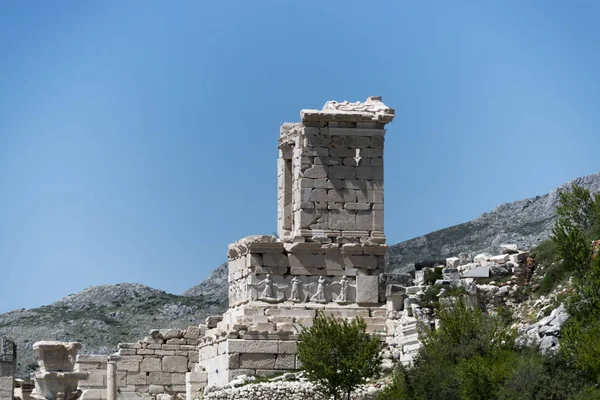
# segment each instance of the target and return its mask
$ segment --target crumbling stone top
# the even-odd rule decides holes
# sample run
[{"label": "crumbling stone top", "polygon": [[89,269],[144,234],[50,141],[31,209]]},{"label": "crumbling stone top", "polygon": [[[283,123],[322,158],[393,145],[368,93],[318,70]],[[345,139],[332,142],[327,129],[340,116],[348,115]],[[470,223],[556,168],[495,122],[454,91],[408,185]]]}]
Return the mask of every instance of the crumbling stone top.
[{"label": "crumbling stone top", "polygon": [[342,102],[332,101],[326,102],[322,110],[301,110],[301,117],[302,122],[312,121],[329,121],[352,122],[378,122],[387,123],[392,121],[395,114],[395,110],[386,106],[381,100],[381,96],[370,96],[364,103],[358,102],[351,103],[347,101]]}]

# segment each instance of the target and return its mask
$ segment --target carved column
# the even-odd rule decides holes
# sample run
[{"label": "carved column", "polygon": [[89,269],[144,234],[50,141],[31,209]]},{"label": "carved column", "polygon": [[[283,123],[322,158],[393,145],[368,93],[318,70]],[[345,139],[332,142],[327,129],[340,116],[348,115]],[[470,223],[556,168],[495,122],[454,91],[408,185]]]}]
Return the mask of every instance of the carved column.
[{"label": "carved column", "polygon": [[107,400],[117,400],[117,378],[116,374],[117,368],[115,361],[108,361],[107,366]]}]

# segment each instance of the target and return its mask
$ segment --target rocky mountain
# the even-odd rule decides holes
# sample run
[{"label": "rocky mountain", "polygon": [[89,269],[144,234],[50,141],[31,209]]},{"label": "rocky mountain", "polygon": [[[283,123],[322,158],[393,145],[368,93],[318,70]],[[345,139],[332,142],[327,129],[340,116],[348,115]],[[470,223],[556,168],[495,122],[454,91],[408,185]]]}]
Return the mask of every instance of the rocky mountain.
[{"label": "rocky mountain", "polygon": [[227,290],[228,284],[228,267],[227,263],[223,263],[212,272],[210,276],[199,284],[189,289],[182,293],[183,296],[197,296],[202,295],[206,301],[209,301],[218,304],[226,304],[228,300],[228,294]]},{"label": "rocky mountain", "polygon": [[[16,310],[0,315],[0,336],[8,336],[16,340],[19,350],[19,376],[26,376],[35,360],[31,346],[37,340],[81,341],[84,345],[82,353],[107,354],[116,350],[117,343],[136,341],[144,337],[153,328],[185,328],[191,325],[196,325],[208,315],[221,314],[227,307],[227,264],[222,264],[203,282],[187,290],[181,295],[174,295],[138,284],[122,284],[91,287],[77,294],[70,295],[50,305],[30,310]],[[600,190],[600,173],[576,179],[553,190],[549,194],[502,205],[472,221],[444,229],[391,246],[388,253],[388,268],[393,271],[410,269],[415,262],[444,258],[464,252],[477,253],[481,252],[498,253],[498,246],[503,243],[513,243],[524,249],[531,248],[549,235],[556,216],[555,211],[559,190],[566,189],[574,182],[595,192]]]},{"label": "rocky mountain", "polygon": [[[33,343],[40,340],[80,341],[84,345],[81,354],[108,354],[114,352],[119,342],[134,342],[144,337],[152,328],[185,328],[196,325],[208,316],[222,313],[226,308],[223,295],[219,293],[212,296],[209,289],[206,296],[199,292],[178,296],[138,284],[122,284],[91,287],[76,294],[67,296],[50,305],[28,310],[22,309],[0,314],[0,336],[8,336],[16,341],[18,348],[18,375],[24,377],[35,367],[34,352],[30,349]],[[220,282],[212,282],[209,277],[202,287],[217,288],[227,294],[226,287]]]},{"label": "rocky mountain", "polygon": [[526,249],[532,248],[550,235],[556,216],[555,208],[558,201],[558,192],[570,188],[573,183],[587,188],[594,193],[600,191],[600,172],[588,176],[577,178],[556,188],[549,193],[544,195],[501,205],[489,212],[469,222],[446,228],[389,247],[387,263],[389,270],[400,271],[410,270],[414,263],[430,260],[443,259],[447,257],[455,256],[462,252],[476,253],[487,252],[493,254],[498,254],[500,244],[507,243],[517,244],[519,248]]}]

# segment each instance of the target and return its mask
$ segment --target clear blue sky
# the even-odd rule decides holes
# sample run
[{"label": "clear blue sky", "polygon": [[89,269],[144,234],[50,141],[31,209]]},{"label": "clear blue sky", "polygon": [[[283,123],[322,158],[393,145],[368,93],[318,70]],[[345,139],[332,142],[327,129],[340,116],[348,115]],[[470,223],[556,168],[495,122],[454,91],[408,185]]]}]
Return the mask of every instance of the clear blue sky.
[{"label": "clear blue sky", "polygon": [[357,101],[376,94],[397,111],[395,121],[389,125],[386,144],[386,230],[390,244],[470,220],[502,203],[542,194],[569,179],[599,171],[598,143],[600,120],[600,3],[593,1],[310,1],[243,1],[98,1],[0,2],[0,312],[23,307],[36,307],[93,285],[135,281],[177,294],[198,283],[226,258],[227,244],[249,234],[270,234],[276,230],[276,163],[279,126],[285,121],[298,121],[300,108],[320,108],[328,99]]}]

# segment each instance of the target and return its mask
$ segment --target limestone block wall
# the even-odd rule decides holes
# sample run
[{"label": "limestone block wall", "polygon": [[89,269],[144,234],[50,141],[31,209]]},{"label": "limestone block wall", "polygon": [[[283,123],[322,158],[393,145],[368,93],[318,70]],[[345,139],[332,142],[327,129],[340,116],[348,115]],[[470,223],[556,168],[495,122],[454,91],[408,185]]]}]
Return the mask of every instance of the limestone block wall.
[{"label": "limestone block wall", "polygon": [[283,302],[324,304],[328,303],[347,304],[357,303],[369,305],[376,304],[381,301],[377,287],[379,274],[384,270],[387,245],[379,244],[347,243],[343,244],[331,243],[327,244],[315,243],[283,243],[270,236],[249,236],[229,246],[229,306],[234,307],[258,300],[270,303],[279,303]]},{"label": "limestone block wall", "polygon": [[17,354],[16,344],[10,339],[2,337],[0,340],[0,400],[13,400],[14,386],[14,378],[16,370]]},{"label": "limestone block wall", "polygon": [[[200,332],[199,327],[191,327],[186,330],[170,329],[152,331],[151,335],[135,343],[120,343],[118,352],[109,357],[117,363],[117,388],[120,397],[126,398],[131,397],[137,400],[150,399],[157,394],[168,393],[183,399],[186,392],[185,374],[193,370],[198,361],[198,354],[197,345]],[[83,392],[82,400],[106,400],[107,368],[108,357],[95,355],[89,356],[79,355],[76,369],[88,371],[90,375],[88,380],[80,382],[80,388]]]},{"label": "limestone block wall", "polygon": [[308,306],[304,304],[277,303],[257,307],[247,306],[229,310],[223,315],[223,319],[213,327],[207,330],[199,343],[199,362],[194,374],[189,374],[190,385],[197,394],[207,385],[222,385],[239,375],[266,376],[279,372],[297,371],[301,366],[296,354],[297,334],[305,327],[311,326],[317,311],[322,311],[324,315],[339,318],[347,318],[362,317],[367,324],[368,332],[380,335],[381,340],[385,340],[386,309],[384,305],[371,307],[366,307],[355,304],[341,306],[335,303]]},{"label": "limestone block wall", "polygon": [[327,102],[323,110],[301,110],[302,123],[285,123],[280,130],[280,152],[278,164],[278,236],[284,241],[302,237],[311,242],[316,236],[321,243],[325,240],[340,243],[385,243],[383,213],[383,160],[385,125],[394,119],[394,111],[383,104],[380,97],[369,97],[365,103]]}]

